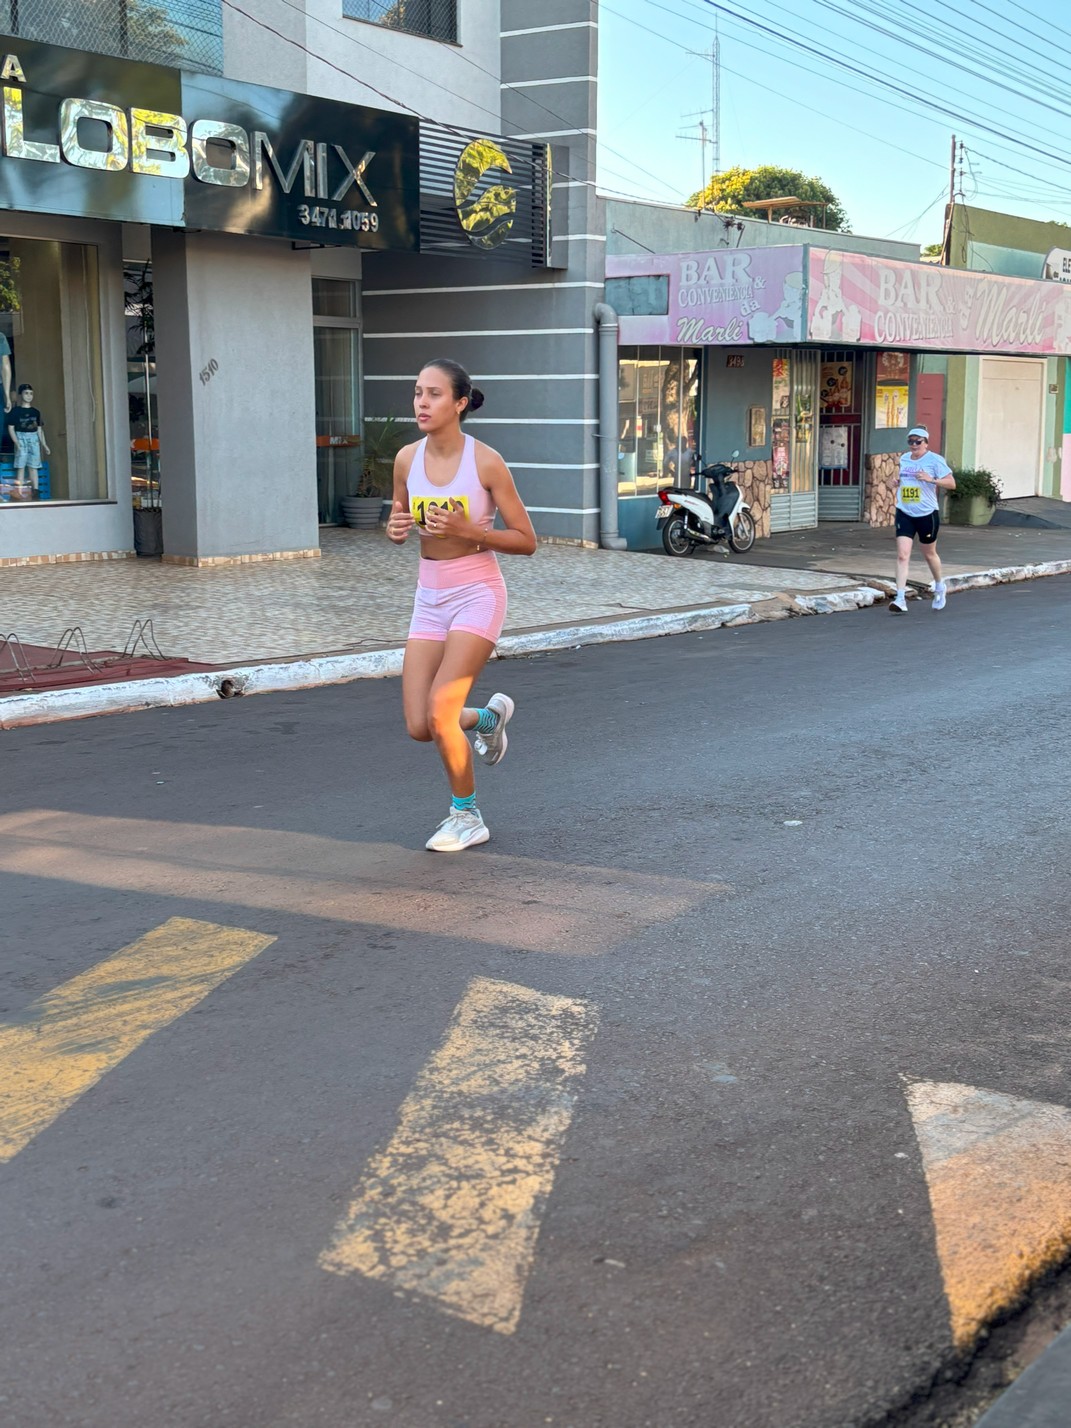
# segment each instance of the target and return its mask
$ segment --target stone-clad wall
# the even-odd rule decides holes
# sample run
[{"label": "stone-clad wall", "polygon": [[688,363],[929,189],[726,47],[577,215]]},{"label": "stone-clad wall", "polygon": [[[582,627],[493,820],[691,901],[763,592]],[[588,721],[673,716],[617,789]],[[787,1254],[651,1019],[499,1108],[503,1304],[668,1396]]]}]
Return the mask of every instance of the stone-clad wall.
[{"label": "stone-clad wall", "polygon": [[896,477],[899,471],[899,455],[895,453],[867,454],[865,458],[865,482],[863,520],[868,525],[879,527],[893,526],[895,522]]},{"label": "stone-clad wall", "polygon": [[740,474],[737,479],[744,494],[744,498],[749,504],[755,521],[757,537],[764,538],[770,536],[770,501],[772,485],[772,462],[759,460],[733,463],[739,468]]}]

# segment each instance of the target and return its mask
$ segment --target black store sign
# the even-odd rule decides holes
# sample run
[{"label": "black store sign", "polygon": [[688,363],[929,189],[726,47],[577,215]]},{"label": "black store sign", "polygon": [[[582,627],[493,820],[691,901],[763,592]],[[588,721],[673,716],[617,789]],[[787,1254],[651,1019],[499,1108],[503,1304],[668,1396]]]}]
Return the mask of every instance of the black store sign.
[{"label": "black store sign", "polygon": [[414,118],[195,73],[2,37],[2,152],[0,156],[0,208],[183,228],[271,236],[337,246],[414,251],[419,248],[420,198],[419,121]]}]

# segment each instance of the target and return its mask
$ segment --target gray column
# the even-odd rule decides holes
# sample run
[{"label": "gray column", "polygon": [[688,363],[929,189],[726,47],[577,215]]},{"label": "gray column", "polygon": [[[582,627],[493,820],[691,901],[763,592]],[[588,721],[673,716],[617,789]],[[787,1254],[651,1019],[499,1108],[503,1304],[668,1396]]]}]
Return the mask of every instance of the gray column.
[{"label": "gray column", "polygon": [[227,235],[189,234],[155,228],[152,243],[164,559],[191,564],[318,554],[311,286],[308,256],[278,242]]}]

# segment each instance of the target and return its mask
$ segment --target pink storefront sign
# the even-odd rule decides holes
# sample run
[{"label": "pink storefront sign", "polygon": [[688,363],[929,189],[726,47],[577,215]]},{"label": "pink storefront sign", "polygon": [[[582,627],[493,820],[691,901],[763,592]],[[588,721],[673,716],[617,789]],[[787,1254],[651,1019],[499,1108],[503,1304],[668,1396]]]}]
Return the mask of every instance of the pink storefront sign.
[{"label": "pink storefront sign", "polygon": [[793,245],[758,249],[729,249],[703,253],[607,257],[608,278],[669,275],[668,311],[665,315],[620,317],[620,341],[626,345],[735,346],[762,343],[792,344],[803,340],[803,313],[805,247]]},{"label": "pink storefront sign", "polygon": [[864,255],[811,248],[808,254],[808,341],[836,346],[855,344],[914,350],[1048,355],[1071,353],[1071,288],[1062,284],[882,259]]}]

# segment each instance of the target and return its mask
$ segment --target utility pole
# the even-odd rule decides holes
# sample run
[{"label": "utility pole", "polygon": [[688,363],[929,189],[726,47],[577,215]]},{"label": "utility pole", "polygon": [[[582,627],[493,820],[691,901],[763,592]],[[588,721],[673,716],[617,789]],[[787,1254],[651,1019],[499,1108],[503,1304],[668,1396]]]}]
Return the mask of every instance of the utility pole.
[{"label": "utility pole", "polygon": [[941,265],[950,267],[953,217],[957,194],[960,189],[957,171],[957,157],[963,146],[957,143],[956,135],[952,134],[951,141],[950,178],[949,199],[942,243]]},{"label": "utility pole", "polygon": [[706,158],[707,146],[710,142],[706,121],[706,110],[682,117],[697,117],[699,122],[689,127],[691,129],[699,129],[698,136],[689,132],[679,133],[677,137],[699,142],[701,146],[701,156],[702,178],[700,193],[705,192],[708,184]]},{"label": "utility pole", "polygon": [[[706,149],[708,142],[712,150],[711,179],[717,177],[721,171],[720,79],[720,41],[715,20],[715,32],[709,56],[712,70],[711,107],[710,111],[699,111],[683,117],[698,118],[699,123],[689,127],[700,130],[698,140],[702,146],[703,192],[707,186]],[[708,59],[706,52],[689,52],[697,57]],[[689,132],[677,137],[692,139],[697,137]],[[711,120],[709,131],[706,122],[707,117]]]},{"label": "utility pole", "polygon": [[721,134],[720,115],[720,41],[717,31],[717,19],[715,19],[715,32],[711,50],[712,78],[712,114],[713,118],[712,157],[712,177],[721,173],[721,149],[720,138]]}]

